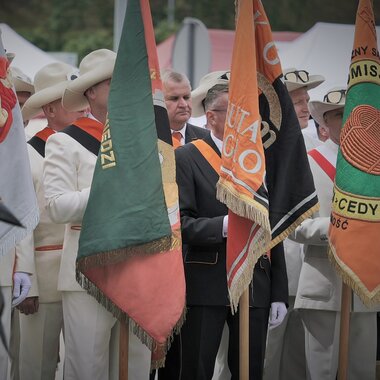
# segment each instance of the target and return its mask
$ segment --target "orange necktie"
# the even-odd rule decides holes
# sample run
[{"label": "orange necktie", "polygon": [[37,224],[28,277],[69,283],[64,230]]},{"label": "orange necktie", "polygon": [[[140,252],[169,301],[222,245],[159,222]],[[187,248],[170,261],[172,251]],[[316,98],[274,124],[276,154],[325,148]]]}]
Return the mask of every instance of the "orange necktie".
[{"label": "orange necktie", "polygon": [[172,141],[173,147],[174,149],[178,148],[178,147],[183,145],[182,142],[182,134],[180,132],[176,131],[172,133]]}]

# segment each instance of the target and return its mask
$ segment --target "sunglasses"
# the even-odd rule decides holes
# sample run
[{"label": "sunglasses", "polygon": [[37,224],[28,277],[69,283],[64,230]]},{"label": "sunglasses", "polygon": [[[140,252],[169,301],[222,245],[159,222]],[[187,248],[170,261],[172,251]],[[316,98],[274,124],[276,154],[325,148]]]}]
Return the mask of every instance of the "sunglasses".
[{"label": "sunglasses", "polygon": [[345,99],[346,94],[346,90],[335,90],[329,92],[324,96],[323,101],[324,102],[333,104],[337,104],[341,103],[342,100]]},{"label": "sunglasses", "polygon": [[79,76],[79,71],[78,69],[74,69],[73,71],[67,74],[67,79],[68,81],[72,81],[78,78]]},{"label": "sunglasses", "polygon": [[229,82],[230,78],[230,72],[228,71],[226,72],[217,79],[221,79],[228,80]]},{"label": "sunglasses", "polygon": [[294,82],[298,82],[300,81],[303,83],[305,83],[309,81],[309,74],[307,71],[303,70],[296,70],[294,71],[288,72],[285,74],[284,75],[284,79],[287,80]]}]

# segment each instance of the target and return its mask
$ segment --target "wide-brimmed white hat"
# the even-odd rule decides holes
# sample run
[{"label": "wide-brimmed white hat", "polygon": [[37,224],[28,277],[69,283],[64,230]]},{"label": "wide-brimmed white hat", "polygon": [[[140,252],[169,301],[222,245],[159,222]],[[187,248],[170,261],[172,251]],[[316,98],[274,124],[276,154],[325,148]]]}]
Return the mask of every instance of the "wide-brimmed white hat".
[{"label": "wide-brimmed white hat", "polygon": [[42,107],[47,104],[61,98],[66,87],[71,81],[71,75],[76,69],[68,64],[61,62],[55,62],[45,66],[36,73],[34,80],[34,86],[35,92],[25,103],[22,109],[22,114],[24,121],[30,119],[42,111]]},{"label": "wide-brimmed white hat", "polygon": [[197,88],[193,90],[191,94],[192,100],[192,117],[199,117],[205,114],[203,102],[206,97],[208,90],[217,84],[229,84],[230,72],[229,70],[224,70],[222,71],[217,71],[209,73],[202,77]]},{"label": "wide-brimmed white hat", "polygon": [[17,67],[11,66],[10,68],[12,76],[12,79],[16,92],[28,92],[32,94],[34,93],[34,86],[31,79]]},{"label": "wide-brimmed white hat", "polygon": [[65,108],[70,111],[79,111],[89,106],[88,102],[84,94],[86,90],[94,85],[112,77],[112,75],[116,59],[116,53],[107,49],[99,49],[90,53],[82,59],[79,68],[79,76],[67,86],[62,99],[62,103]]},{"label": "wide-brimmed white hat", "polygon": [[313,100],[308,103],[309,110],[311,115],[316,122],[321,125],[325,125],[324,121],[323,116],[326,112],[338,109],[344,108],[346,96],[345,97],[346,89],[343,85],[342,87],[334,87],[327,91],[323,98],[323,101]]},{"label": "wide-brimmed white hat", "polygon": [[[318,86],[326,80],[322,75],[311,75],[305,70],[298,70],[294,68],[288,68],[283,71],[285,85],[289,93],[290,92],[304,87],[308,90],[312,89]],[[294,75],[288,75],[292,73]]]}]

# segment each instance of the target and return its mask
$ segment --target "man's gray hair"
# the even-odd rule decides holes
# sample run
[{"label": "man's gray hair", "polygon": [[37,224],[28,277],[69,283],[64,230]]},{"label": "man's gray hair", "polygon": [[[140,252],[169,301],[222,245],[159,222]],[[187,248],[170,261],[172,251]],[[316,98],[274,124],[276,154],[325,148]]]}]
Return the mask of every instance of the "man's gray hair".
[{"label": "man's gray hair", "polygon": [[163,85],[165,85],[168,81],[172,81],[176,83],[180,83],[184,82],[188,84],[191,87],[190,81],[189,80],[185,74],[175,71],[171,69],[166,69],[161,72],[161,77]]},{"label": "man's gray hair", "polygon": [[205,111],[206,111],[212,108],[215,104],[217,100],[221,95],[221,94],[228,93],[229,91],[229,87],[228,83],[224,83],[226,84],[217,84],[210,88],[207,93],[205,99],[203,100]]}]

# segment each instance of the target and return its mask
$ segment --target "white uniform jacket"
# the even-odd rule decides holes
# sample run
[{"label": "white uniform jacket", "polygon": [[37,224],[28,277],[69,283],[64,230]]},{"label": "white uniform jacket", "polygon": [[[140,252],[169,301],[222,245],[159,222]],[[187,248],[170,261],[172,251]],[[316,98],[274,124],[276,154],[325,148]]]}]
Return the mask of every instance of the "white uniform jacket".
[{"label": "white uniform jacket", "polygon": [[[76,261],[81,224],[88,200],[92,179],[97,157],[76,140],[64,132],[58,132],[48,138],[45,149],[44,176],[45,195],[49,214],[52,220],[56,223],[66,224],[65,231],[62,257],[58,281],[58,289],[68,291],[81,291],[83,290],[76,281],[75,272]],[[93,123],[100,124],[95,119]]]},{"label": "white uniform jacket", "polygon": [[15,259],[15,249],[13,248],[12,250],[1,257],[0,258],[0,286],[12,286],[13,284],[13,274]]},{"label": "white uniform jacket", "polygon": [[43,181],[43,167],[44,157],[32,146],[27,143],[34,187],[37,197],[40,213],[40,221],[33,233],[16,246],[16,252],[17,257],[16,264],[16,270],[31,273],[32,275],[32,288],[27,296],[39,296],[39,301],[43,303],[56,302],[61,301],[61,295],[57,288],[58,273],[61,259],[65,225],[53,223],[48,214],[45,205],[45,199]]},{"label": "white uniform jacket", "polygon": [[[304,261],[302,265],[295,304],[295,308],[315,309],[324,310],[339,311],[341,307],[341,280],[330,262],[328,258],[328,233],[333,193],[333,182],[321,167],[316,162],[312,157],[308,156],[311,169],[320,205],[320,211],[314,214],[312,218],[305,220],[295,231],[291,237],[298,242],[304,244]],[[324,143],[316,148],[335,168],[338,151],[338,145],[329,139]],[[356,295],[353,296],[353,307],[354,311],[373,311],[365,307]]]}]

